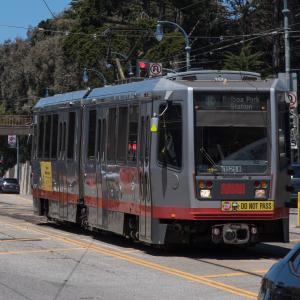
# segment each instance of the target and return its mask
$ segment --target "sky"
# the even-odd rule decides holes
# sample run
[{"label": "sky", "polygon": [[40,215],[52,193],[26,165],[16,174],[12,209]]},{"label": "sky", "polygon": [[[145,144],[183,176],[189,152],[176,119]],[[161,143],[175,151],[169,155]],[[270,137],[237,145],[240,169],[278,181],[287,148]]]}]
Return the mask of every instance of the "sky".
[{"label": "sky", "polygon": [[[3,43],[6,39],[15,40],[15,38],[26,38],[27,29],[15,28],[16,27],[23,27],[28,28],[29,26],[36,27],[40,21],[48,19],[53,18],[53,17],[49,9],[56,15],[63,11],[66,7],[67,9],[71,0],[0,0],[0,43]],[[47,7],[48,4],[49,10]]]}]

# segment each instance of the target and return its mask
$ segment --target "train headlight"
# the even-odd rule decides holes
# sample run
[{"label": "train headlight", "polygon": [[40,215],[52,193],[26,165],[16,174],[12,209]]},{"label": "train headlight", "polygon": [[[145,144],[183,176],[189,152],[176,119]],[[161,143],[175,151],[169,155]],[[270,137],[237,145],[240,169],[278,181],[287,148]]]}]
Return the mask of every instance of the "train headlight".
[{"label": "train headlight", "polygon": [[265,198],[266,196],[266,191],[262,189],[258,189],[256,190],[255,191],[255,198]]},{"label": "train headlight", "polygon": [[211,198],[211,190],[205,189],[201,190],[200,191],[200,197],[203,198]]}]

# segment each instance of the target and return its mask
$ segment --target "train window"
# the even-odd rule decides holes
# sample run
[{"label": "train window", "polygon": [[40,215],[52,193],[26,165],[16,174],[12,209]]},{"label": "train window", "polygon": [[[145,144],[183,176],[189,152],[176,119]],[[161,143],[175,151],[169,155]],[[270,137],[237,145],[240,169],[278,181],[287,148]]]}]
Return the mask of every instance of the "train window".
[{"label": "train window", "polygon": [[32,140],[32,158],[35,159],[37,158],[37,128],[36,124],[34,124],[33,129],[33,135],[31,136]]},{"label": "train window", "polygon": [[38,157],[41,158],[42,158],[43,154],[43,148],[44,132],[44,116],[40,116],[39,128],[38,130],[39,134],[38,141]]},{"label": "train window", "polygon": [[69,159],[73,159],[74,155],[74,149],[75,135],[75,131],[76,113],[74,112],[69,112],[69,116],[68,133],[68,143],[67,158]]},{"label": "train window", "polygon": [[91,158],[95,157],[95,153],[96,133],[96,110],[90,110],[89,113],[89,117],[88,136],[88,149],[87,154],[89,158]]},{"label": "train window", "polygon": [[102,130],[101,132],[102,128],[101,129],[102,125],[102,120],[100,119],[98,119],[97,126],[97,149],[96,147],[97,160],[100,160],[101,154],[101,142]]},{"label": "train window", "polygon": [[59,126],[59,152],[61,152],[62,148],[63,133],[62,130],[62,123],[60,123]]},{"label": "train window", "polygon": [[[50,156],[50,137],[47,136],[45,139],[44,154],[44,158],[49,158]],[[50,133],[51,129],[51,115],[47,115],[46,117],[45,115],[45,132],[46,134]]]},{"label": "train window", "polygon": [[116,108],[111,108],[110,110],[109,108],[108,125],[108,131],[109,133],[107,143],[108,141],[107,148],[107,159],[110,161],[115,161],[116,147]]},{"label": "train window", "polygon": [[[158,158],[159,162],[164,165],[174,167],[179,169],[182,165],[182,110],[181,105],[174,104],[168,107],[168,108],[159,121],[159,137]],[[165,105],[160,105],[160,114],[165,109]]]},{"label": "train window", "polygon": [[58,115],[56,114],[55,113],[52,117],[52,137],[51,154],[51,158],[56,158],[57,156],[57,146],[58,128]]},{"label": "train window", "polygon": [[145,129],[144,131],[145,125],[145,119],[143,115],[140,119],[140,136],[139,141],[140,149],[140,153],[139,157],[140,165],[143,165],[144,161],[144,157],[145,141]]},{"label": "train window", "polygon": [[120,161],[125,161],[126,159],[126,142],[127,136],[128,116],[128,108],[126,107],[121,107],[119,108],[118,121],[118,130],[117,149],[117,160]]},{"label": "train window", "polygon": [[129,113],[129,124],[128,137],[127,156],[127,160],[135,162],[136,160],[137,145],[138,131],[138,109],[139,109],[138,105],[133,105],[135,106],[130,106]]},{"label": "train window", "polygon": [[100,154],[101,152],[101,157],[102,161],[105,161],[105,157],[106,141],[106,120],[104,119],[102,123],[102,140]]},{"label": "train window", "polygon": [[62,151],[65,151],[66,149],[66,122],[64,122],[63,125],[63,132],[62,147]]},{"label": "train window", "polygon": [[149,150],[150,144],[150,120],[149,116],[147,116],[146,123],[146,136],[145,153],[145,164],[148,165],[149,160],[149,156],[150,148]]}]

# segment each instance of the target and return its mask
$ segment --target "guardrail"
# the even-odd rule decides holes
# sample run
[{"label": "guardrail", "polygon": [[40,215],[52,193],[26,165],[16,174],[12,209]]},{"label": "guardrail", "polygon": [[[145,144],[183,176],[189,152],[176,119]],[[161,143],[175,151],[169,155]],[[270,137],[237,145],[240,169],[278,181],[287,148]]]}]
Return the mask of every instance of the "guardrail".
[{"label": "guardrail", "polygon": [[33,120],[31,116],[27,115],[0,115],[0,127],[6,127],[25,126],[29,126],[31,125]]}]

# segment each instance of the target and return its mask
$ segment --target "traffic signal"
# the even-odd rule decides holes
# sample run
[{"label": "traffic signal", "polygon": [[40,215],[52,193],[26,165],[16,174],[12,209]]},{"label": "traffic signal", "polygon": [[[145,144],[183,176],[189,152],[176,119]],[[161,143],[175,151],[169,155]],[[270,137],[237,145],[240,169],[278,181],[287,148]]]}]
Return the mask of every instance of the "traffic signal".
[{"label": "traffic signal", "polygon": [[145,60],[140,60],[138,61],[137,62],[137,69],[136,76],[139,77],[148,77],[149,73],[149,61]]}]

